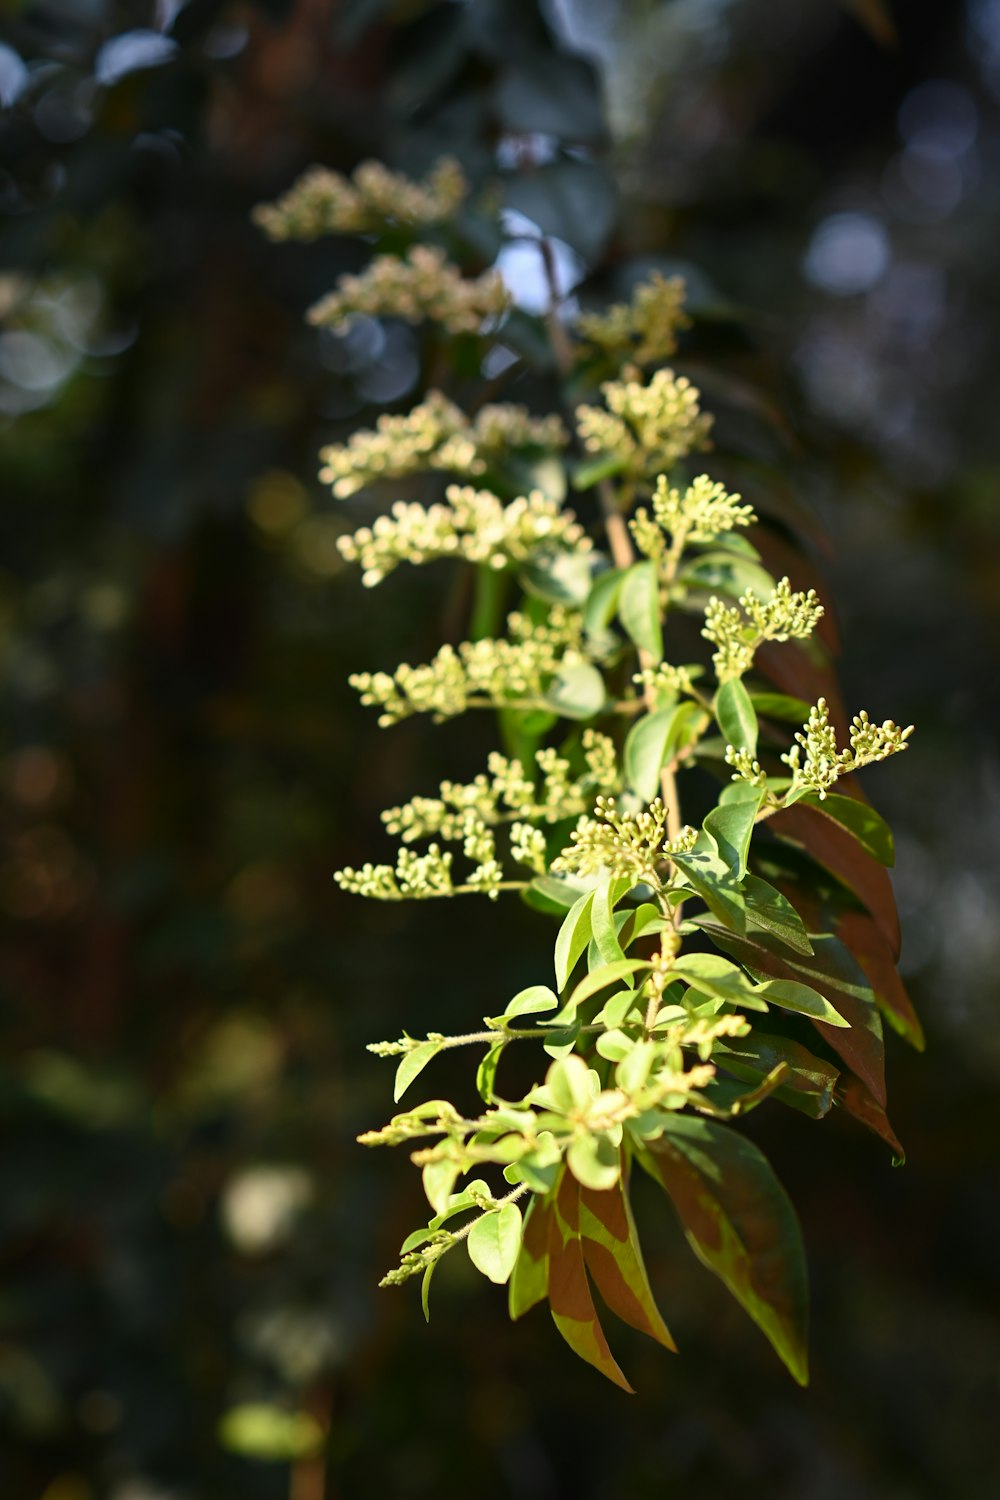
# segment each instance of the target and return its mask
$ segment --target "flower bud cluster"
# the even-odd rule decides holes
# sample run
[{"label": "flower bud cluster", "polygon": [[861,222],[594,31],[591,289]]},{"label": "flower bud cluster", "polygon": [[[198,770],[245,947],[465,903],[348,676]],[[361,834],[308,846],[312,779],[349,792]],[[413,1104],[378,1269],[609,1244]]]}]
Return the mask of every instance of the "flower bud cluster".
[{"label": "flower bud cluster", "polygon": [[336,288],[311,308],[308,314],[309,321],[319,326],[342,326],[356,313],[378,316],[395,316],[415,325],[429,319],[453,334],[478,333],[487,319],[497,319],[508,310],[510,298],[500,274],[492,269],[473,279],[464,279],[458,267],[447,261],[444,251],[434,246],[414,245],[404,257],[389,254],[377,256],[361,274],[341,276]]},{"label": "flower bud cluster", "polygon": [[692,677],[703,669],[677,666],[667,662],[663,662],[654,667],[644,669],[633,675],[632,681],[655,699],[659,700],[678,695],[694,696],[695,691]]},{"label": "flower bud cluster", "polygon": [[447,504],[424,505],[396,501],[389,515],[377,518],[371,527],[362,527],[352,535],[338,538],[338,547],[345,560],[361,562],[364,586],[375,587],[403,561],[418,565],[444,557],[455,557],[501,569],[513,562],[522,562],[540,546],[590,551],[592,545],[571,511],[562,511],[558,501],[536,490],[505,505],[495,494],[467,486],[450,485],[446,491]]},{"label": "flower bud cluster", "polygon": [[542,820],[551,823],[576,815],[593,805],[594,793],[618,789],[621,779],[614,742],[609,737],[589,728],[584,730],[582,741],[586,772],[573,779],[569,761],[547,746],[535,753],[540,775],[540,784],[527,774],[521,762],[493,751],[488,758],[488,774],[480,774],[469,784],[441,782],[437,798],[417,797],[402,806],[388,809],[381,816],[387,830],[407,843],[433,835],[448,840],[465,838],[470,818],[492,826],[515,818],[523,821]]},{"label": "flower bud cluster", "polygon": [[756,787],[766,787],[767,777],[760,764],[745,747],[737,748],[728,744],[725,754],[725,762],[734,770],[733,781],[743,780]]},{"label": "flower bud cluster", "polygon": [[681,457],[706,447],[712,418],[699,410],[699,393],[684,376],[678,377],[670,369],[660,369],[646,385],[639,380],[609,381],[601,386],[607,409],[582,404],[576,411],[578,433],[586,451],[620,460],[624,471],[635,477],[651,477],[670,470]]},{"label": "flower bud cluster", "polygon": [[667,551],[667,537],[671,539],[671,551],[676,556],[688,542],[711,542],[725,532],[753,524],[757,519],[753,506],[741,503],[741,495],[728,493],[722,484],[711,481],[707,475],[698,476],[684,492],[669,486],[665,476],[659,475],[652,498],[652,515],[642,506],[629,524],[639,550],[650,558],[659,559]]},{"label": "flower bud cluster", "polygon": [[552,870],[590,874],[606,871],[615,877],[628,877],[636,883],[646,882],[654,886],[660,886],[659,867],[671,854],[685,852],[693,846],[698,833],[690,827],[683,828],[677,839],[669,842],[666,837],[667,810],[660,798],[654,799],[644,811],[631,815],[619,813],[614,797],[597,797],[594,817],[582,817],[570,836],[571,842],[552,863]]},{"label": "flower bud cluster", "polygon": [[585,347],[589,346],[620,363],[630,358],[640,365],[656,363],[671,356],[677,348],[677,333],[691,323],[682,310],[685,292],[684,281],[677,277],[667,278],[655,271],[649,281],[637,285],[630,302],[610,305],[602,314],[582,314],[577,321],[577,331]]},{"label": "flower bud cluster", "polygon": [[439,721],[459,715],[469,707],[508,705],[525,699],[537,705],[558,667],[579,661],[582,626],[580,615],[555,607],[544,623],[537,624],[517,612],[508,617],[511,639],[491,638],[442,647],[429,664],[413,667],[404,663],[393,673],[354,673],[348,680],[360,692],[362,703],[382,708],[379,723],[385,727],[421,711],[430,713]]},{"label": "flower bud cluster", "polygon": [[393,226],[419,227],[438,223],[450,218],[468,195],[468,184],[456,160],[446,157],[440,159],[424,182],[418,182],[387,168],[383,163],[371,160],[361,163],[349,178],[333,170],[317,166],[308,169],[277,203],[260,205],[253,214],[254,220],[272,240],[311,241],[330,233],[369,233]]},{"label": "flower bud cluster", "polygon": [[471,419],[439,391],[430,391],[424,401],[402,416],[385,413],[378,418],[375,430],[358,430],[345,445],[329,445],[321,451],[320,481],[330,484],[336,497],[344,499],[378,480],[399,479],[418,472],[443,471],[470,478],[483,474],[492,463],[504,459],[513,448],[540,447],[550,450],[565,448],[569,436],[558,415],[534,417],[521,405],[505,403],[486,405]]},{"label": "flower bud cluster", "polygon": [[871,722],[867,713],[863,711],[852,720],[849,748],[838,750],[835,730],[829,721],[827,700],[820,698],[810,711],[809,718],[802,731],[796,733],[794,746],[781,758],[792,772],[792,785],[789,796],[805,791],[815,793],[821,801],[839,778],[905,749],[914,726],[901,729],[890,719],[880,726]]},{"label": "flower bud cluster", "polygon": [[713,662],[719,682],[741,677],[752,666],[756,650],[762,642],[769,640],[784,642],[791,638],[802,639],[809,637],[824,612],[814,590],[793,591],[786,576],[780,580],[769,597],[761,600],[751,590],[739,598],[739,608],[726,605],[713,596],[706,609],[703,636],[715,646]]}]

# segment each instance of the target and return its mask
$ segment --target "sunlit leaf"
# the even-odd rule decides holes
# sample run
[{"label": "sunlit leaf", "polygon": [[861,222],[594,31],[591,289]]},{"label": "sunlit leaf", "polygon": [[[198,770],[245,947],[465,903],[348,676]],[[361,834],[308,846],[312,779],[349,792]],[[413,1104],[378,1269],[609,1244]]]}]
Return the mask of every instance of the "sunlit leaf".
[{"label": "sunlit leaf", "polygon": [[549,1221],[553,1210],[551,1200],[532,1194],[524,1217],[521,1247],[509,1283],[508,1305],[510,1317],[515,1321],[546,1297],[548,1281],[548,1251]]},{"label": "sunlit leaf", "polygon": [[715,700],[715,713],[721,729],[728,742],[736,749],[745,749],[752,755],[756,754],[758,731],[757,717],[746,688],[741,679],[735,678],[725,682],[719,687]]},{"label": "sunlit leaf", "polygon": [[744,783],[734,784],[743,793],[737,798],[732,798],[714,808],[704,820],[703,827],[715,845],[720,857],[738,881],[747,874],[747,861],[750,844],[757,816],[764,797],[764,790]]},{"label": "sunlit leaf", "polygon": [[632,1392],[632,1388],[611,1354],[595,1308],[586,1272],[579,1227],[579,1183],[566,1171],[561,1181],[556,1198],[556,1207],[549,1220],[549,1248],[548,1297],[555,1325],[572,1350],[625,1391]]},{"label": "sunlit leaf", "polygon": [[586,1187],[581,1189],[579,1200],[579,1225],[586,1265],[607,1307],[630,1326],[648,1335],[666,1348],[676,1352],[676,1345],[656,1306],[648,1281],[624,1178],[620,1178],[614,1187],[606,1191],[595,1191]]},{"label": "sunlit leaf", "polygon": [[597,668],[587,662],[576,662],[563,667],[550,685],[546,694],[546,701],[556,713],[568,718],[584,720],[593,718],[605,707],[606,693],[604,680]]},{"label": "sunlit leaf", "polygon": [[677,711],[677,706],[658,710],[640,717],[632,727],[626,739],[623,754],[626,782],[644,802],[650,802],[659,794],[661,770],[667,759],[667,749]]},{"label": "sunlit leaf", "polygon": [[691,1246],[706,1266],[717,1274],[761,1329],[798,1382],[807,1383],[807,1290],[805,1261],[800,1229],[792,1205],[762,1153],[740,1133],[714,1122],[678,1115],[666,1119],[661,1137],[644,1143],[638,1159],[671,1196]]},{"label": "sunlit leaf", "polygon": [[652,560],[634,564],[627,572],[622,584],[618,607],[619,616],[623,626],[637,647],[657,663],[662,660],[663,648],[658,576],[656,565]]},{"label": "sunlit leaf", "polygon": [[560,928],[555,945],[554,960],[557,990],[562,991],[578,960],[587,947],[592,935],[591,908],[594,893],[591,891],[577,899],[567,914]]},{"label": "sunlit leaf", "polygon": [[479,1271],[496,1284],[505,1284],[512,1273],[521,1245],[522,1221],[521,1211],[516,1203],[509,1202],[498,1210],[486,1212],[474,1222],[467,1238],[468,1256]]},{"label": "sunlit leaf", "polygon": [[403,1055],[397,1068],[394,1085],[394,1101],[398,1102],[406,1090],[430,1061],[441,1051],[441,1042],[426,1041]]}]

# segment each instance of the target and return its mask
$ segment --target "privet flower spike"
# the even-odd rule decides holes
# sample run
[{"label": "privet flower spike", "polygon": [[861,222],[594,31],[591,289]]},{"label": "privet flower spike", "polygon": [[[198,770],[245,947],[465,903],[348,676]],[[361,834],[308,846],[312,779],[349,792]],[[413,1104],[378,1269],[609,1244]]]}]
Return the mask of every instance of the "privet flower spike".
[{"label": "privet flower spike", "polygon": [[[382,817],[400,847],[393,861],[337,871],[343,891],[383,901],[522,896],[551,927],[553,958],[511,999],[502,991],[455,1036],[427,1030],[428,1017],[401,1016],[421,1034],[370,1045],[376,1055],[395,1058],[397,1101],[444,1050],[470,1049],[482,1107],[466,1113],[442,1098],[419,1103],[359,1138],[367,1145],[407,1145],[433,1214],[407,1238],[384,1286],[421,1276],[425,1314],[431,1275],[463,1240],[473,1265],[508,1292],[513,1319],[545,1299],[569,1347],[626,1391],[591,1295],[591,1278],[612,1314],[674,1349],[647,1282],[627,1184],[638,1160],[672,1199],[691,1246],[755,1320],[798,1381],[806,1380],[804,1252],[794,1211],[763,1157],[732,1123],[753,1106],[823,1117],[839,1107],[902,1154],[886,1113],[882,1013],[918,1047],[923,1035],[895,968],[899,926],[885,868],[893,862],[892,833],[846,777],[907,749],[912,730],[859,712],[839,739],[825,698],[794,698],[810,675],[775,667],[812,635],[824,611],[818,596],[766,573],[766,536],[748,501],[690,463],[709,446],[711,420],[690,380],[663,366],[686,326],[682,282],[655,274],[625,303],[579,317],[575,329],[555,307],[518,351],[552,341],[530,389],[550,381],[550,410],[476,402],[468,353],[502,337],[510,296],[495,270],[479,267],[453,216],[470,189],[455,164],[444,160],[419,184],[368,162],[349,179],[317,168],[256,218],[271,237],[309,239],[324,233],[363,235],[372,255],[365,270],[342,278],[309,316],[341,330],[356,313],[432,327],[438,388],[321,453],[321,477],[341,502],[375,485],[386,495],[380,514],[345,519],[339,550],[367,587],[396,587],[400,564],[476,569],[478,605],[467,641],[447,642],[424,664],[361,663],[351,682],[387,729],[416,714],[438,723],[479,709],[495,712],[504,741],[473,780],[422,788]],[[497,1064],[508,1047],[531,1054],[536,1080],[519,1098],[497,1094]],[[571,486],[600,503],[601,535],[562,502]],[[701,826],[685,823],[690,771],[700,771]],[[695,610],[705,645],[695,661],[682,618]],[[446,221],[453,261],[421,235]]]}]

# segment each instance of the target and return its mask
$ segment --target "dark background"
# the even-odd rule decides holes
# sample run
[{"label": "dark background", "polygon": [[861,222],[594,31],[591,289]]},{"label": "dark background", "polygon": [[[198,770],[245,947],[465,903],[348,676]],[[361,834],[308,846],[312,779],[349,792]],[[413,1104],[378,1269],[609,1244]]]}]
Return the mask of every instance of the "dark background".
[{"label": "dark background", "polygon": [[[997,653],[1000,545],[996,249],[1000,227],[1000,3],[878,5],[774,0],[404,3],[5,0],[0,58],[0,624],[7,710],[0,757],[3,823],[0,1090],[0,1492],[5,1500],[357,1500],[361,1497],[774,1496],[781,1500],[904,1499],[994,1493],[1000,1353],[996,1260],[1000,1226]],[[675,1359],[618,1327],[612,1339],[640,1394],[626,1399],[568,1353],[542,1310],[511,1329],[502,1297],[458,1263],[439,1275],[428,1329],[414,1287],[379,1292],[376,1281],[424,1210],[416,1174],[400,1153],[362,1151],[353,1136],[388,1117],[390,1073],[365,1042],[488,1014],[543,964],[552,933],[517,905],[376,906],[338,895],[331,870],[384,852],[378,810],[479,766],[490,729],[412,724],[381,733],[344,683],[349,670],[425,658],[442,637],[441,574],[405,574],[366,594],[333,545],[351,517],[315,480],[317,447],[416,399],[423,351],[404,327],[331,340],[303,325],[304,308],[364,255],[356,240],[270,246],[249,215],[314,159],[346,170],[369,154],[418,172],[447,148],[478,182],[500,171],[509,203],[564,243],[584,298],[598,302],[645,265],[679,265],[689,277],[708,404],[776,507],[797,507],[839,616],[847,703],[919,727],[910,752],[865,783],[897,831],[904,970],[929,1031],[924,1056],[890,1040],[890,1114],[910,1156],[903,1170],[855,1123],[760,1111],[752,1125],[800,1209],[813,1274],[812,1387],[796,1389],[757,1332],[688,1253],[664,1203],[640,1191],[638,1209],[655,1289],[684,1352]],[[329,1434],[324,1454],[250,1460],[219,1437],[224,1414],[247,1401],[311,1415]]]}]

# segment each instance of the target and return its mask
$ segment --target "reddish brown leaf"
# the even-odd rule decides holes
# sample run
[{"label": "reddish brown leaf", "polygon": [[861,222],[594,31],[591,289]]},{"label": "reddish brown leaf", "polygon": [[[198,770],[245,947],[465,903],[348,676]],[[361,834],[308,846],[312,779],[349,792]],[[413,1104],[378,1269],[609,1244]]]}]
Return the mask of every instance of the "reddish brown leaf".
[{"label": "reddish brown leaf", "polygon": [[865,913],[849,911],[841,913],[837,925],[837,934],[855,957],[872,985],[877,1002],[891,1025],[919,1051],[924,1050],[925,1040],[922,1026],[898,971],[888,944],[875,922]]},{"label": "reddish brown leaf", "polygon": [[533,1194],[525,1214],[522,1244],[509,1285],[509,1315],[514,1321],[546,1297],[548,1286],[548,1251],[549,1223],[553,1212],[551,1200]]},{"label": "reddish brown leaf", "polygon": [[769,820],[769,826],[777,836],[804,849],[855,893],[871,913],[888,944],[894,959],[898,957],[900,944],[899,920],[892,886],[887,871],[865,851],[850,833],[814,808],[799,803],[778,813]]},{"label": "reddish brown leaf", "polygon": [[811,652],[793,642],[786,643],[766,642],[758,648],[755,659],[758,669],[781,691],[800,698],[811,704],[823,696],[828,704],[831,720],[841,740],[847,737],[848,724],[833,666],[818,646]]},{"label": "reddish brown leaf", "polygon": [[835,1003],[842,1016],[850,1023],[849,1029],[834,1027],[819,1021],[812,1022],[822,1037],[864,1083],[876,1100],[883,1106],[886,1101],[886,1093],[884,1059],[884,1043],[879,1015],[873,1003],[837,989]]},{"label": "reddish brown leaf", "polygon": [[549,1262],[548,1293],[553,1319],[559,1332],[574,1351],[622,1389],[632,1394],[632,1388],[612,1355],[596,1312],[587,1276],[579,1231],[579,1185],[569,1172],[564,1172],[557,1194],[555,1211],[550,1215],[548,1248]]},{"label": "reddish brown leaf", "polygon": [[675,1353],[676,1346],[656,1306],[647,1278],[625,1183],[620,1182],[606,1192],[582,1187],[580,1194],[580,1229],[586,1264],[601,1295],[608,1307],[628,1325],[648,1335]]},{"label": "reddish brown leaf", "polygon": [[847,1112],[875,1133],[893,1150],[900,1161],[905,1160],[905,1151],[894,1132],[883,1107],[871,1094],[860,1079],[849,1074],[842,1074],[836,1090],[836,1096]]}]

